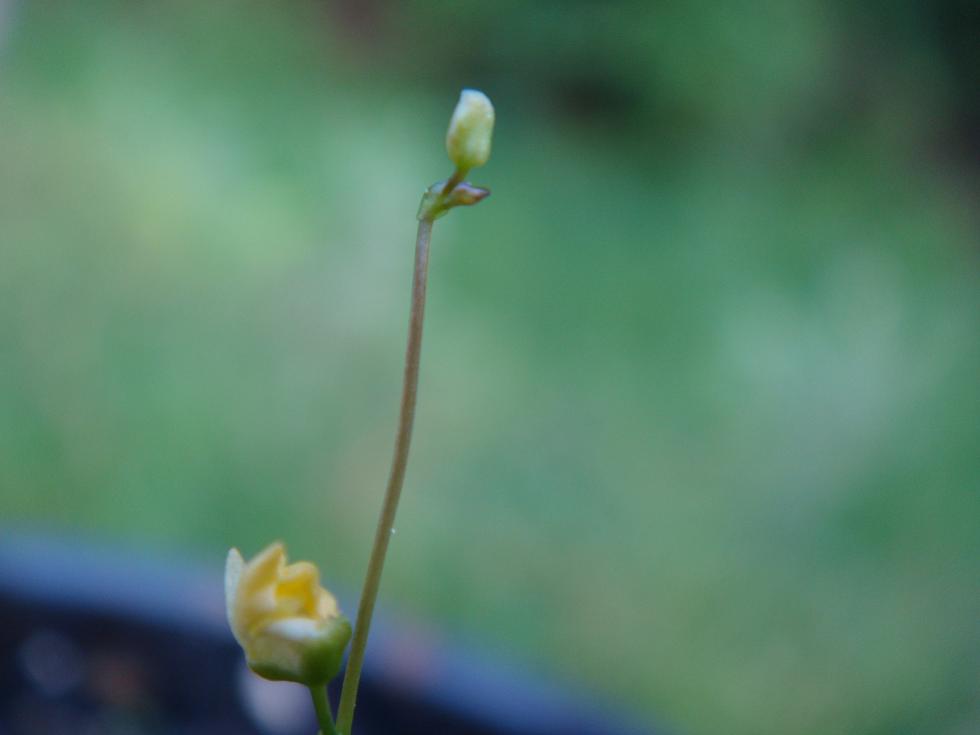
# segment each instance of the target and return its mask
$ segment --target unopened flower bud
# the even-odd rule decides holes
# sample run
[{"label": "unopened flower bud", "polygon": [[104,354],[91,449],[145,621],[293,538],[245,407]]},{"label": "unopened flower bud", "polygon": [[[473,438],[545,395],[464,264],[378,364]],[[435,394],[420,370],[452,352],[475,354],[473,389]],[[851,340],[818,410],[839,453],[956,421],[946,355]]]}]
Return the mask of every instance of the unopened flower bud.
[{"label": "unopened flower bud", "polygon": [[225,580],[227,614],[233,634],[245,652],[248,666],[266,679],[293,681],[311,686],[325,684],[339,672],[344,651],[351,636],[351,625],[340,612],[335,598],[320,585],[318,568],[310,562],[286,563],[286,554],[282,543],[274,543],[246,563],[237,549],[231,549],[227,557]]},{"label": "unopened flower bud", "polygon": [[446,139],[446,145],[449,157],[463,175],[470,169],[484,165],[488,160],[491,150],[492,135],[495,117],[493,105],[485,94],[476,90],[464,89],[451,118]]}]

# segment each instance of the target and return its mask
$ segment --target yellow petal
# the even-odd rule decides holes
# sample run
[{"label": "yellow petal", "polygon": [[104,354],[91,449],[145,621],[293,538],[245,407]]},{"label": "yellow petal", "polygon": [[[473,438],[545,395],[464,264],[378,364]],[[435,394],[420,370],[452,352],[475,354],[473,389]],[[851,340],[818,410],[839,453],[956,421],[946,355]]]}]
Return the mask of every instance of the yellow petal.
[{"label": "yellow petal", "polygon": [[231,548],[228,553],[226,561],[225,578],[226,614],[233,633],[241,645],[242,641],[236,628],[233,611],[240,579],[246,562],[237,548]]},{"label": "yellow petal", "polygon": [[335,597],[326,590],[321,588],[318,592],[316,603],[316,614],[321,619],[327,619],[339,617],[341,613],[340,612],[338,603]]},{"label": "yellow petal", "polygon": [[309,562],[298,562],[283,568],[276,590],[277,607],[280,613],[291,615],[303,614],[314,617],[317,613],[316,600],[316,592],[319,585],[319,574],[317,568]]},{"label": "yellow petal", "polygon": [[267,547],[247,564],[242,577],[241,583],[243,587],[242,593],[247,594],[262,586],[274,583],[285,563],[285,550],[282,542],[275,542]]}]

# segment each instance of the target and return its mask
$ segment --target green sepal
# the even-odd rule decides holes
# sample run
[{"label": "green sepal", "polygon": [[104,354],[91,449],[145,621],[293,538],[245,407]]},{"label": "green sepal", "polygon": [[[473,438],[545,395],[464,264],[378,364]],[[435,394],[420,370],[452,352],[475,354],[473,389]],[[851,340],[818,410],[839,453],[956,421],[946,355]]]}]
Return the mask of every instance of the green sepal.
[{"label": "green sepal", "polygon": [[471,206],[481,201],[490,195],[490,189],[475,186],[467,182],[458,182],[449,192],[444,191],[450,180],[444,180],[434,184],[427,189],[423,195],[417,215],[417,219],[421,220],[428,219],[433,221],[445,215],[452,208],[458,206]]},{"label": "green sepal", "polygon": [[331,621],[329,628],[323,636],[293,643],[293,651],[295,658],[289,666],[248,658],[248,665],[255,673],[264,678],[275,681],[289,681],[311,686],[325,685],[339,673],[343,662],[344,653],[352,635],[352,627],[347,618],[341,615]]}]

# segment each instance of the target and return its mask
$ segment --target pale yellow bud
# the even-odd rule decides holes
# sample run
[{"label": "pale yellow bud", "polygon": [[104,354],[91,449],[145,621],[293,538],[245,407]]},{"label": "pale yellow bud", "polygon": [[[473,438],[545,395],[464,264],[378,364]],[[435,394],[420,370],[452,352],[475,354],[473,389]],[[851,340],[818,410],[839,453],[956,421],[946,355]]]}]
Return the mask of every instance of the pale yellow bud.
[{"label": "pale yellow bud", "polygon": [[349,622],[341,615],[335,598],[320,585],[318,568],[308,561],[286,565],[285,547],[277,541],[246,563],[237,549],[230,549],[226,563],[225,584],[227,615],[234,636],[244,650],[249,666],[263,677],[275,680],[286,680],[312,685],[326,683],[338,673],[351,630]]},{"label": "pale yellow bud", "polygon": [[464,89],[451,118],[446,139],[447,153],[459,171],[464,174],[470,169],[484,165],[487,161],[491,151],[492,135],[495,117],[493,105],[485,94],[476,90]]}]

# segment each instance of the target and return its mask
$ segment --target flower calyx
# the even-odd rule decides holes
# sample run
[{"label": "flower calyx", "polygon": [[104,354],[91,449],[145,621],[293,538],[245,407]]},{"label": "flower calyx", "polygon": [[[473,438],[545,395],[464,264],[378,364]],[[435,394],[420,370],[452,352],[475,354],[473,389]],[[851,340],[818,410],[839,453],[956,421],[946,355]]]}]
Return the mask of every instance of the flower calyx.
[{"label": "flower calyx", "polygon": [[458,206],[470,206],[478,203],[490,195],[490,189],[476,186],[468,182],[457,182],[452,179],[448,179],[436,183],[429,187],[423,195],[417,216],[419,220],[429,219],[434,220],[445,215],[452,208]]}]

